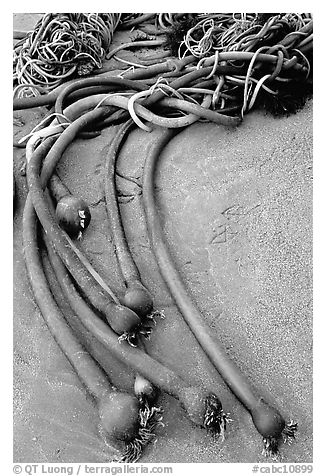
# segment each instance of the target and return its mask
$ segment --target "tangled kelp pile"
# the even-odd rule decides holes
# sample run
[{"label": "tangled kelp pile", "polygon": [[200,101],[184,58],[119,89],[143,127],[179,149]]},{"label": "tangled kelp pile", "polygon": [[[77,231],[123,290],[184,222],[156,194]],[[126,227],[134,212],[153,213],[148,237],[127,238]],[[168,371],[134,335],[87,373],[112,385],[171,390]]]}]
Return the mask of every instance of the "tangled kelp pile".
[{"label": "tangled kelp pile", "polygon": [[[147,61],[118,57],[117,52],[131,47],[129,43],[110,50],[111,36],[104,36],[104,29],[99,28],[103,42],[95,56],[95,49],[82,53],[75,49],[69,61],[82,59],[79,65],[69,63],[58,45],[65,39],[64,35],[53,38],[51,44],[62,56],[52,63],[61,68],[63,62],[68,68],[63,74],[41,73],[38,67],[15,89],[14,110],[44,105],[54,106],[48,115],[19,145],[26,143],[27,177],[29,192],[24,215],[24,239],[26,264],[36,300],[51,332],[98,405],[100,418],[107,434],[125,445],[122,461],[136,461],[147,443],[153,439],[155,428],[161,424],[161,410],[151,401],[144,409],[148,419],[143,419],[145,392],[156,387],[179,400],[191,421],[223,439],[229,418],[217,395],[185,381],[174,372],[146,354],[142,348],[142,338],[150,336],[153,314],[153,298],[143,284],[126,239],[120,215],[114,177],[115,166],[122,143],[135,125],[148,132],[158,126],[167,129],[157,143],[147,152],[143,181],[143,191],[148,233],[162,274],[185,320],[212,363],[238,398],[250,413],[257,429],[263,437],[265,455],[276,456],[281,438],[294,439],[297,426],[293,421],[286,422],[282,415],[262,398],[223,350],[223,344],[212,338],[197,307],[188,296],[165,246],[155,207],[153,178],[156,162],[163,148],[176,132],[199,120],[210,121],[230,127],[239,125],[246,114],[260,104],[273,103],[277,112],[289,113],[297,109],[311,92],[312,62],[312,19],[310,14],[121,14],[120,23],[113,28],[138,29],[132,47],[147,47],[160,46],[164,49]],[[90,138],[100,134],[103,128],[116,123],[122,123],[108,150],[108,155],[105,199],[119,266],[126,289],[117,295],[102,279],[68,236],[70,226],[61,229],[53,211],[55,197],[65,198],[70,191],[64,190],[64,196],[54,189],[63,185],[51,177],[63,153],[76,137]],[[90,347],[86,352],[80,348],[78,338],[86,330],[143,380],[141,394],[135,399],[116,391],[93,361],[98,349]],[[68,302],[77,318],[70,322],[53,299],[39,256],[37,226],[44,229],[44,241],[52,266]],[[86,230],[85,210],[74,204],[73,209],[66,208],[66,215],[79,225],[77,236],[80,240]],[[117,75],[102,69],[105,54],[123,66]],[[38,23],[38,33],[28,35],[32,46],[38,42],[51,18],[51,14]],[[46,65],[51,62],[51,52],[42,44],[43,59]],[[37,62],[27,58],[19,77]],[[146,36],[138,43],[140,31]],[[50,85],[51,74],[57,83]],[[51,190],[52,202],[48,195],[47,186]],[[160,35],[160,42],[150,37]],[[34,73],[40,82],[33,83]],[[72,78],[67,85],[63,84],[68,77]]]}]

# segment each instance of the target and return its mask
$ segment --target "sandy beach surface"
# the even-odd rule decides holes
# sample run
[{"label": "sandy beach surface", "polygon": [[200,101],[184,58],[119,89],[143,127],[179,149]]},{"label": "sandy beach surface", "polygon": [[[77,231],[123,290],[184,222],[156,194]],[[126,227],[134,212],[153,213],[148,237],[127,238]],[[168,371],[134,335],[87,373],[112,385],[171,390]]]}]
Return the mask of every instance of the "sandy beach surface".
[{"label": "sandy beach surface", "polygon": [[[297,438],[291,446],[285,444],[281,446],[282,462],[312,462],[312,100],[303,109],[290,117],[275,118],[262,112],[250,112],[239,127],[231,130],[211,123],[195,123],[172,139],[161,156],[156,177],[156,194],[165,235],[172,255],[190,294],[197,303],[203,317],[226,351],[264,396],[279,409],[286,418],[298,422]],[[147,347],[147,352],[191,382],[202,383],[216,392],[234,421],[228,426],[225,442],[217,440],[191,423],[177,401],[166,394],[160,394],[159,404],[164,410],[164,427],[159,428],[156,441],[148,446],[141,459],[142,463],[248,463],[269,461],[262,455],[262,439],[253,425],[250,415],[229,390],[208,360],[183,320],[161,276],[149,243],[142,202],[142,172],[147,148],[162,133],[157,127],[151,134],[139,129],[132,132],[122,150],[118,161],[120,208],[128,240],[144,283],[153,294],[156,308],[165,310],[165,318],[158,321]],[[98,426],[98,414],[91,399],[49,332],[33,298],[24,263],[22,240],[22,214],[27,193],[26,178],[19,172],[24,161],[24,149],[14,149],[14,172],[17,188],[17,200],[14,218],[14,462],[76,462],[104,463],[112,460],[117,453],[105,444]],[[58,173],[70,189],[88,202],[93,220],[79,245],[97,270],[119,294],[124,284],[117,267],[104,201],[104,163],[107,146],[117,131],[117,126],[103,130],[99,137],[89,140],[76,139],[68,148],[58,166]],[[106,352],[101,362],[114,385],[127,390],[133,386],[133,373]],[[28,133],[47,112],[44,108],[13,112],[15,140]],[[35,24],[36,14],[14,14],[14,28],[27,30]],[[63,301],[67,313],[71,312]]]}]

